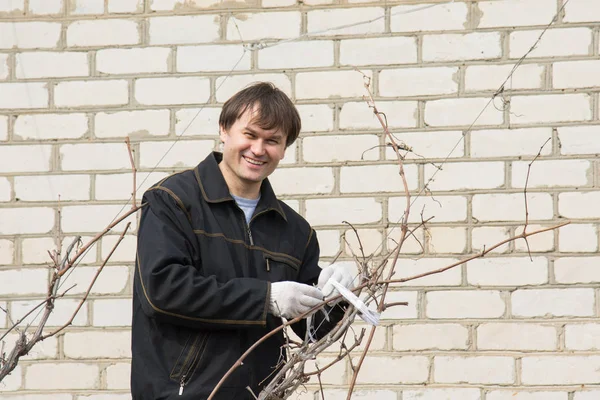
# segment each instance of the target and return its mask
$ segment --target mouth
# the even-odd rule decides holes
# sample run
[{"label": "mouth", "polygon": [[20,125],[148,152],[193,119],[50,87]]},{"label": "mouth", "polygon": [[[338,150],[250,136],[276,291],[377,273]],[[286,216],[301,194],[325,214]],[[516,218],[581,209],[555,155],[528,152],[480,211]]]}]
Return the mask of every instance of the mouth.
[{"label": "mouth", "polygon": [[256,166],[262,166],[266,164],[266,162],[264,161],[256,160],[245,156],[241,156],[250,164]]}]

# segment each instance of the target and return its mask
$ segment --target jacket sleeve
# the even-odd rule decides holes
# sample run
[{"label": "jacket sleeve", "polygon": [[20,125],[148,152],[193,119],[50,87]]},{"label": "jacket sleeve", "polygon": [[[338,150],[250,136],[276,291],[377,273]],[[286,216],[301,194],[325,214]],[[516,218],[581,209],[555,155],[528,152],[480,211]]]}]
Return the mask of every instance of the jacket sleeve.
[{"label": "jacket sleeve", "polygon": [[[320,274],[322,270],[318,263],[320,252],[317,236],[315,231],[311,228],[308,240],[306,245],[306,249],[298,278],[298,282],[316,286]],[[323,337],[343,318],[347,303],[340,302],[333,307],[325,306],[323,309],[328,313],[329,321],[325,320],[322,312],[318,312],[313,315],[313,336],[317,338]],[[292,325],[293,330],[300,338],[304,338],[306,333],[306,319]]]},{"label": "jacket sleeve", "polygon": [[200,270],[194,268],[194,261],[200,260],[192,226],[188,218],[187,210],[179,205],[175,197],[159,188],[145,192],[138,236],[138,249],[134,285],[134,290],[140,301],[144,313],[158,321],[200,329],[239,329],[266,325],[270,287],[268,282],[251,278],[238,278],[225,282],[218,282],[215,276],[203,276]]}]

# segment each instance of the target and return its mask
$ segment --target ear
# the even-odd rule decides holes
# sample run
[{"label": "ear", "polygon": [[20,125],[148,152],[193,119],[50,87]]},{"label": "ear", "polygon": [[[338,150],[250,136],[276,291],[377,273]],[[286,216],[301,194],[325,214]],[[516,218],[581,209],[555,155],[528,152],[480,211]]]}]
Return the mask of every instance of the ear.
[{"label": "ear", "polygon": [[219,125],[219,133],[220,139],[222,143],[226,143],[228,137],[228,133],[227,132],[223,127],[224,126]]}]

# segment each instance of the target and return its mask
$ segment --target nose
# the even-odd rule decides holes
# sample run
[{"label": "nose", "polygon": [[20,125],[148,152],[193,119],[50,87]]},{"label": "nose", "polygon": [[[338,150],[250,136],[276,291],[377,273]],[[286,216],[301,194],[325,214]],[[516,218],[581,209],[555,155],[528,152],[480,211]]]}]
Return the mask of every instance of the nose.
[{"label": "nose", "polygon": [[263,140],[255,140],[252,144],[251,149],[252,153],[257,156],[261,156],[265,154],[265,148]]}]

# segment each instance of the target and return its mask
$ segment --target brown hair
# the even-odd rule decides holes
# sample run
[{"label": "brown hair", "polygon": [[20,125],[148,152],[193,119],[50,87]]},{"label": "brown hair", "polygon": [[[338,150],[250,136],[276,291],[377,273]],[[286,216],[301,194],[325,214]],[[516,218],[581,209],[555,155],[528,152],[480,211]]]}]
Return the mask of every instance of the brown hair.
[{"label": "brown hair", "polygon": [[227,131],[243,113],[248,109],[252,109],[256,106],[258,110],[258,115],[254,118],[254,122],[263,129],[281,129],[286,136],[286,147],[290,146],[297,138],[301,129],[301,122],[299,114],[296,108],[286,94],[269,82],[258,82],[240,91],[227,100],[223,106],[219,119],[219,126]]}]

